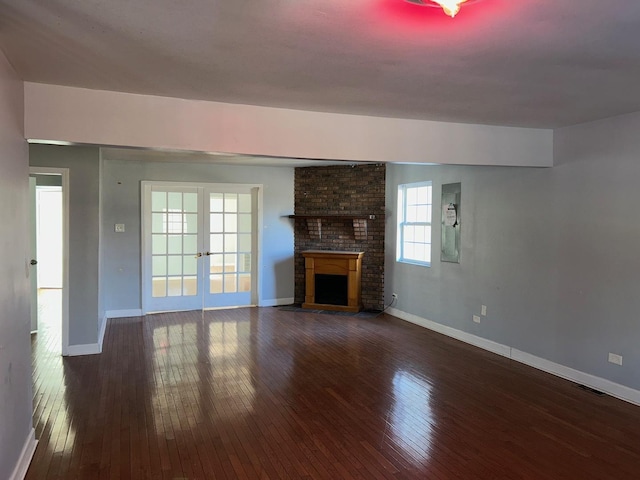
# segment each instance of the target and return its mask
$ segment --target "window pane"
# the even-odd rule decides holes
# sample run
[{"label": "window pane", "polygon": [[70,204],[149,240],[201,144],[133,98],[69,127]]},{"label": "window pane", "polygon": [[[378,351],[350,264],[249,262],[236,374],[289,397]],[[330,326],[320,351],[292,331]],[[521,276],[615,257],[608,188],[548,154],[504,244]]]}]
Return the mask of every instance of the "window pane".
[{"label": "window pane", "polygon": [[413,226],[405,226],[404,237],[405,242],[411,242],[415,241],[415,227]]},{"label": "window pane", "polygon": [[210,273],[221,273],[223,270],[223,260],[224,256],[221,254],[213,254],[215,255],[210,255]]},{"label": "window pane", "polygon": [[238,287],[238,291],[243,292],[247,292],[251,291],[251,274],[245,274],[240,274],[239,277]]},{"label": "window pane", "polygon": [[406,221],[410,223],[416,222],[417,220],[418,214],[418,210],[416,206],[409,206],[407,207],[406,216]]},{"label": "window pane", "polygon": [[195,255],[197,252],[197,235],[185,235],[183,238],[183,246],[184,244],[183,252],[184,254]]},{"label": "window pane", "polygon": [[239,199],[239,209],[237,209],[241,212],[251,212],[251,194],[240,194],[238,195]]},{"label": "window pane", "polygon": [[425,243],[431,244],[431,226],[425,226]]},{"label": "window pane", "polygon": [[215,275],[210,275],[210,285],[209,289],[210,293],[222,293],[222,281],[223,283],[222,277],[224,277],[220,274],[213,274]]},{"label": "window pane", "polygon": [[196,214],[185,214],[185,224],[184,233],[197,233],[198,231],[198,215]]},{"label": "window pane", "polygon": [[165,277],[158,278],[152,278],[152,297],[156,298],[161,297],[166,297],[166,291],[167,283]]},{"label": "window pane", "polygon": [[166,196],[166,192],[152,192],[152,211],[161,212],[166,210],[167,203]]},{"label": "window pane", "polygon": [[239,244],[238,251],[245,252],[247,252],[251,251],[251,234],[241,234],[237,237],[239,237]]},{"label": "window pane", "polygon": [[237,251],[237,247],[238,235],[234,234],[225,234],[224,237],[224,242],[225,240],[224,247],[224,251],[229,253]]},{"label": "window pane", "polygon": [[210,232],[222,232],[223,230],[223,214],[211,214],[210,217]]},{"label": "window pane", "polygon": [[404,246],[404,258],[409,259],[414,259],[415,257],[415,244],[411,243],[405,243]]},{"label": "window pane", "polygon": [[210,245],[209,250],[213,252],[222,252],[223,250],[223,235],[221,234],[211,234],[210,237]]},{"label": "window pane", "polygon": [[187,212],[196,212],[198,211],[197,204],[197,194],[195,193],[185,193],[184,196],[184,211]]},{"label": "window pane", "polygon": [[224,195],[224,211],[227,212],[237,212],[238,208],[238,201],[237,194],[233,193],[228,193]]},{"label": "window pane", "polygon": [[166,254],[167,246],[167,235],[152,235],[152,254]]},{"label": "window pane", "polygon": [[168,280],[168,296],[182,296],[182,277],[170,277]]},{"label": "window pane", "polygon": [[182,247],[182,235],[168,235],[168,254],[183,254]]},{"label": "window pane", "polygon": [[428,213],[429,208],[425,205],[422,205],[414,208],[416,208],[416,222],[423,223],[429,222]]},{"label": "window pane", "polygon": [[184,277],[183,282],[183,296],[193,296],[197,295],[197,277]]},{"label": "window pane", "polygon": [[182,233],[183,229],[183,218],[181,213],[171,212],[167,214],[166,219],[167,224],[164,230],[169,233]]},{"label": "window pane", "polygon": [[183,256],[168,256],[168,275],[173,275],[175,276],[182,275],[182,263]]},{"label": "window pane", "polygon": [[233,293],[237,291],[237,275],[233,274],[226,274],[224,277],[224,292],[227,293]]},{"label": "window pane", "polygon": [[213,212],[222,212],[223,210],[223,194],[219,193],[214,193],[210,194],[210,211]]},{"label": "window pane", "polygon": [[226,272],[237,272],[237,255],[233,254],[234,255],[226,254],[224,256],[224,263],[225,261],[224,270]]},{"label": "window pane", "polygon": [[161,213],[152,213],[152,233],[166,233],[165,226],[165,214]]},{"label": "window pane", "polygon": [[417,203],[423,204],[428,203],[428,193],[429,187],[425,186],[417,188]]},{"label": "window pane", "polygon": [[152,276],[162,276],[166,275],[166,256],[152,256]]},{"label": "window pane", "polygon": [[168,208],[171,210],[176,211],[181,211],[182,209],[182,193],[176,192],[169,192],[168,195]]},{"label": "window pane", "polygon": [[238,231],[248,233],[252,231],[251,224],[251,214],[240,214],[239,217],[239,227]]},{"label": "window pane", "polygon": [[407,199],[406,201],[407,205],[415,205],[417,201],[417,190],[414,188],[407,188],[406,191],[406,195]]},{"label": "window pane", "polygon": [[198,270],[198,261],[193,255],[188,255],[183,257],[183,275],[196,275]]},{"label": "window pane", "polygon": [[239,271],[244,272],[250,272],[251,270],[251,254],[249,253],[239,254],[240,263],[239,264]]},{"label": "window pane", "polygon": [[225,214],[224,221],[224,228],[225,232],[237,232],[237,215],[235,214]]}]

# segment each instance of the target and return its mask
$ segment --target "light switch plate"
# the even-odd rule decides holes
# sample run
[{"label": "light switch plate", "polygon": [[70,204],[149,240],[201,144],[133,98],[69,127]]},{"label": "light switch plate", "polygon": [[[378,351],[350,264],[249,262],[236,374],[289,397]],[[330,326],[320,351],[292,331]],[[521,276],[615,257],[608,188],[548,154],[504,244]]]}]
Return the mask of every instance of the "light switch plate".
[{"label": "light switch plate", "polygon": [[125,224],[115,224],[115,232],[121,233],[125,232]]}]

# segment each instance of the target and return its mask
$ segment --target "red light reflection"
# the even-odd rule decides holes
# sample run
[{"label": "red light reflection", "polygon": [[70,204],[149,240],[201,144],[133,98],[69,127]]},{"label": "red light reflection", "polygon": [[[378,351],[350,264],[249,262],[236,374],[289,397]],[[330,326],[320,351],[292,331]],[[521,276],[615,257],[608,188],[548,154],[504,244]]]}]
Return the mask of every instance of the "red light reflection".
[{"label": "red light reflection", "polygon": [[433,7],[414,4],[403,0],[378,0],[374,5],[373,11],[375,15],[384,19],[385,23],[394,24],[399,28],[414,29],[423,29],[427,27],[431,29],[457,29],[465,25],[478,22],[480,18],[484,18],[490,11],[495,13],[499,4],[504,3],[500,0],[487,0],[462,4],[460,12],[454,18],[448,17],[437,4]]}]

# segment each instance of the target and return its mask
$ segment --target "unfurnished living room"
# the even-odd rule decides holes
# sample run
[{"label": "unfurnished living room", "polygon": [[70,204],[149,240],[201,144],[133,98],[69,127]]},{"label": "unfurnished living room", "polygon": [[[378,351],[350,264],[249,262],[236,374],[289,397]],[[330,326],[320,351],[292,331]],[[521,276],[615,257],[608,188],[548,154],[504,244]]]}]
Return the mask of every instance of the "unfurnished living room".
[{"label": "unfurnished living room", "polygon": [[0,479],[364,479],[640,479],[640,187],[640,2],[547,0],[356,0],[174,1],[0,0],[0,267]]}]

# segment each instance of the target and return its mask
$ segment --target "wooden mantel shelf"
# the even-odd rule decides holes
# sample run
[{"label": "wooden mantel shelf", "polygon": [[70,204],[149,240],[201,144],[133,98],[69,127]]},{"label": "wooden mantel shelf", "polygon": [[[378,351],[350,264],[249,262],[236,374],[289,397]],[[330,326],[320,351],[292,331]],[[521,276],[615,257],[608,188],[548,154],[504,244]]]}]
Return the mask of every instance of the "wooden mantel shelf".
[{"label": "wooden mantel shelf", "polygon": [[368,236],[367,220],[371,219],[371,220],[375,219],[375,215],[328,214],[311,214],[299,215],[295,214],[293,215],[288,215],[288,218],[299,219],[306,220],[309,233],[312,237],[320,239],[322,238],[322,220],[346,220],[351,222],[353,229],[355,239],[359,241],[366,241]]}]

